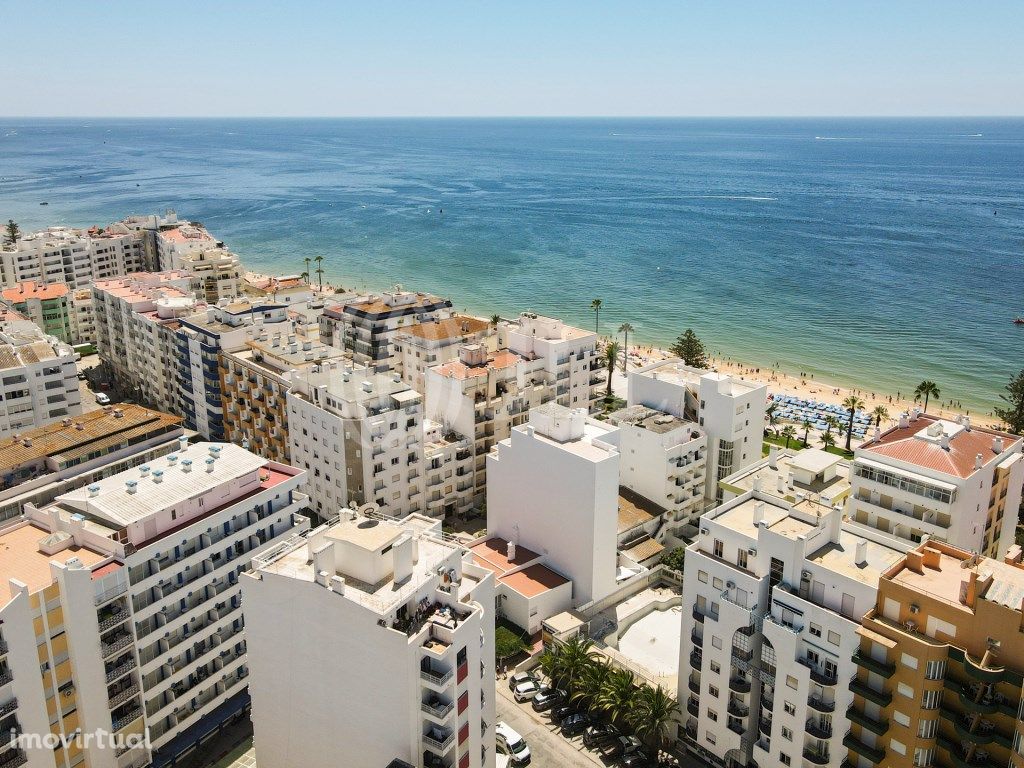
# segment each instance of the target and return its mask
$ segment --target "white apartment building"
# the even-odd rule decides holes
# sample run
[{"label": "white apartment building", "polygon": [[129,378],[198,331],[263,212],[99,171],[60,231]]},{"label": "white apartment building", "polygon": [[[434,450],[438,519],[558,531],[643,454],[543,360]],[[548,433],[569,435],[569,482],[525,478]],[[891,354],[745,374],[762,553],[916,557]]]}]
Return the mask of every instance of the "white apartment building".
[{"label": "white apartment building", "polygon": [[195,314],[200,307],[191,294],[192,276],[187,270],[153,273],[138,273],[127,277],[95,282],[92,288],[98,351],[103,364],[109,366],[116,384],[146,404],[164,411],[180,413],[177,336],[179,318]]},{"label": "white apartment building", "polygon": [[620,485],[670,511],[668,522],[673,537],[681,538],[692,529],[704,508],[706,474],[707,434],[693,422],[640,405],[633,405],[608,415],[608,422],[618,427],[615,439],[609,438],[620,451]]},{"label": "white apartment building", "polygon": [[771,446],[769,455],[718,482],[725,502],[753,489],[756,484],[762,493],[771,494],[791,504],[806,498],[829,508],[845,504],[850,494],[850,464],[840,456],[817,448],[809,448],[798,451]]},{"label": "white apartment building", "polygon": [[393,338],[392,349],[395,369],[412,388],[421,393],[426,393],[426,372],[429,368],[449,362],[458,358],[460,346],[467,344],[479,344],[492,352],[496,351],[497,335],[489,322],[464,315],[456,315],[443,319],[439,315],[428,321],[401,327]]},{"label": "white apartment building", "polygon": [[702,757],[729,766],[840,766],[848,752],[842,742],[850,726],[846,711],[854,701],[849,682],[855,675],[861,617],[874,606],[879,576],[902,558],[911,545],[866,528],[844,524],[841,507],[828,507],[805,498],[792,504],[760,489],[760,483],[701,517],[699,538],[686,550],[679,685],[686,745]]},{"label": "white apartment building", "polygon": [[717,481],[760,460],[768,386],[723,374],[689,367],[676,358],[652,364],[630,372],[628,378],[628,404],[645,406],[697,423],[706,434],[708,441],[705,499],[721,502]]},{"label": "white apartment building", "polygon": [[69,316],[72,340],[74,344],[96,343],[97,339],[95,313],[93,308],[91,287],[72,289],[70,296]]},{"label": "white apartment building", "polygon": [[542,358],[530,360],[510,351],[502,349],[492,353],[484,345],[473,344],[458,347],[459,359],[428,369],[426,381],[426,413],[430,419],[443,425],[445,429],[471,439],[475,456],[473,469],[474,505],[483,503],[486,491],[486,455],[497,442],[508,438],[512,428],[525,423],[530,409],[555,399],[554,383],[549,383]]},{"label": "white apartment building", "polygon": [[545,564],[573,582],[573,599],[577,605],[604,598],[614,590],[617,576],[617,540],[620,455],[609,436],[616,428],[587,417],[587,408],[569,409],[554,402],[530,411],[528,424],[512,428],[510,437],[498,443],[497,450],[488,454],[487,534],[545,555]]},{"label": "white apartment building", "polygon": [[143,238],[122,224],[113,224],[106,228],[94,227],[88,230],[53,227],[20,237],[16,243],[0,246],[0,265],[3,287],[10,288],[28,280],[40,284],[65,283],[72,289],[87,287],[92,280],[110,278],[142,270],[145,264]]},{"label": "white apartment building", "polygon": [[391,370],[396,366],[394,338],[407,327],[440,319],[446,319],[452,316],[452,304],[450,300],[426,294],[401,290],[399,285],[392,291],[350,298],[341,303],[327,305],[319,319],[321,339],[326,343],[352,352],[355,362],[379,372]]},{"label": "white apartment building", "polygon": [[413,390],[395,374],[374,373],[369,369],[338,362],[329,362],[292,377],[292,387],[287,396],[289,447],[292,463],[308,470],[304,491],[311,497],[313,510],[323,518],[329,518],[351,504],[375,503],[388,516],[401,517],[424,509],[422,396]]},{"label": "white apartment building", "polygon": [[0,437],[16,434],[24,430],[49,424],[61,419],[82,414],[82,408],[73,348],[52,336],[48,336],[32,322],[10,312],[0,323]]},{"label": "white apartment building", "polygon": [[504,322],[499,325],[499,345],[530,360],[543,360],[542,369],[555,389],[556,402],[570,408],[590,408],[603,396],[602,385],[606,380],[603,360],[597,356],[597,333],[567,325],[562,320],[543,316],[532,312],[520,313],[517,320]]},{"label": "white apartment building", "polygon": [[397,522],[375,515],[346,512],[342,517],[257,558],[252,571],[242,576],[255,743],[260,768],[379,768],[395,761],[428,768],[492,768],[495,764],[494,584],[491,572],[474,564],[470,554],[442,536],[439,522],[415,514]]},{"label": "white apartment building", "polygon": [[[95,768],[123,768],[167,764],[212,727],[240,712],[247,703],[246,637],[239,580],[254,555],[309,527],[300,512],[307,498],[295,492],[302,472],[267,461],[231,444],[187,444],[183,437],[180,450],[154,462],[95,482],[61,496],[42,510],[28,504],[25,518],[0,531],[4,548],[17,554],[0,562],[4,594],[0,594],[6,679],[0,675],[0,702],[13,684],[16,723],[26,733],[60,732],[72,739],[70,747],[23,753],[30,768],[57,768],[86,763]],[[101,730],[117,734],[149,734],[149,744],[138,742],[124,752],[75,742],[74,734]]]},{"label": "white apartment building", "polygon": [[195,277],[196,295],[212,305],[224,299],[232,300],[240,295],[243,270],[238,256],[224,248],[223,242],[218,241],[198,223],[183,223],[172,226],[159,228],[155,232],[155,246],[160,270],[186,270]]},{"label": "white apartment building", "polygon": [[951,422],[915,410],[901,416],[896,427],[875,435],[856,449],[850,477],[852,488],[848,511],[849,519],[917,543],[927,536],[965,550],[977,552],[993,558],[1002,558],[1014,541],[1024,477],[1024,462],[1021,455],[1024,440],[1015,435],[972,425],[967,416]]},{"label": "white apartment building", "polygon": [[423,423],[424,434],[423,443],[423,470],[425,486],[425,515],[435,518],[445,518],[455,516],[467,517],[472,512],[474,495],[473,468],[475,461],[472,444],[469,439],[454,432],[446,430],[438,423],[425,419]]}]

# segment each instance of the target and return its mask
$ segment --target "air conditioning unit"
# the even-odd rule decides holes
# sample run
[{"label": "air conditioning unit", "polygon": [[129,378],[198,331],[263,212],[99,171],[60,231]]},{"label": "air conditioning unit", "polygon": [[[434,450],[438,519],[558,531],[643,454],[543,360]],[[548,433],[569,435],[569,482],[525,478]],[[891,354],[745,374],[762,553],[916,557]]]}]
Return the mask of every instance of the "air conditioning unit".
[{"label": "air conditioning unit", "polygon": [[756,556],[757,554],[757,549],[752,547],[748,549],[748,554],[752,556]]},{"label": "air conditioning unit", "polygon": [[709,529],[707,528],[701,528],[699,532],[703,535],[708,535],[709,533]]},{"label": "air conditioning unit", "polygon": [[729,589],[734,589],[736,585],[734,581],[728,581],[726,584],[726,588]]},{"label": "air conditioning unit", "polygon": [[812,573],[808,570],[803,570],[801,575],[803,579],[808,579],[808,580],[812,578]]},{"label": "air conditioning unit", "polygon": [[920,611],[920,607],[916,604],[911,604],[910,607],[910,612],[914,614],[918,613]]}]

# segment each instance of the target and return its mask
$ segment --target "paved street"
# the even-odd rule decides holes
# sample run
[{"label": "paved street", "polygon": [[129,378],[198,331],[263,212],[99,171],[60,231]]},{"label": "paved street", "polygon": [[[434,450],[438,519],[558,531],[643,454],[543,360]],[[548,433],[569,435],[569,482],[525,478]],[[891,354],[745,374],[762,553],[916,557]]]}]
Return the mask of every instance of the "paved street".
[{"label": "paved street", "polygon": [[532,757],[531,765],[541,768],[569,766],[573,768],[593,768],[597,766],[605,767],[598,754],[583,747],[581,735],[570,740],[560,735],[545,713],[534,713],[529,702],[519,704],[514,701],[506,679],[497,679],[496,684],[497,697],[496,706],[498,719],[505,722],[524,737],[530,748]]}]

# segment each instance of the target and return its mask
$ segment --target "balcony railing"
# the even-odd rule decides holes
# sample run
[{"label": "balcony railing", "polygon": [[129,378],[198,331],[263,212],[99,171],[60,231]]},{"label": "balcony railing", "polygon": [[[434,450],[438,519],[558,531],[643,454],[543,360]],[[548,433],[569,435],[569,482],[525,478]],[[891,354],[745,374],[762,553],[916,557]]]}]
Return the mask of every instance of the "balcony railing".
[{"label": "balcony railing", "polygon": [[454,675],[453,671],[441,672],[430,669],[421,669],[420,674],[421,678],[426,681],[438,686],[445,686],[451,681]]},{"label": "balcony railing", "polygon": [[439,719],[444,719],[451,713],[454,707],[454,703],[430,702],[421,702],[421,709],[422,711]]},{"label": "balcony railing", "polygon": [[449,748],[454,743],[455,737],[455,732],[450,732],[440,740],[428,734],[423,734],[423,741],[425,745],[439,752],[443,752]]}]

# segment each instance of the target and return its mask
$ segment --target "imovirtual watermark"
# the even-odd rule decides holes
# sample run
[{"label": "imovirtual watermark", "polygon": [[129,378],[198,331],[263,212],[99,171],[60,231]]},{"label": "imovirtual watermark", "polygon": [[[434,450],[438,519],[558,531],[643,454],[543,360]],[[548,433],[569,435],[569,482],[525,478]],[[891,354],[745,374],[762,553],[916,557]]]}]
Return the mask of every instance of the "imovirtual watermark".
[{"label": "imovirtual watermark", "polygon": [[77,731],[69,735],[49,733],[19,733],[13,730],[10,733],[9,747],[22,750],[41,749],[55,750],[59,747],[67,748],[73,745],[83,749],[91,748],[120,750],[129,750],[142,746],[149,747],[148,733],[114,733],[101,729],[87,732]]}]

